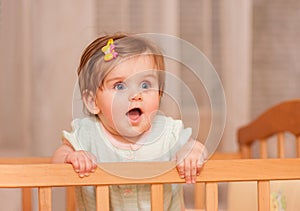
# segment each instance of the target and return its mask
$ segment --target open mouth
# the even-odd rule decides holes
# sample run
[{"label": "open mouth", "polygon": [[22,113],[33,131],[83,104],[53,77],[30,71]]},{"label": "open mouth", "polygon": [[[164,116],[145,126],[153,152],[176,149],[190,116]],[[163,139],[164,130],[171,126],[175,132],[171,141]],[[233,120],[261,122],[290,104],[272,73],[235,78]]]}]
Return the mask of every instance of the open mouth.
[{"label": "open mouth", "polygon": [[130,110],[125,114],[130,118],[128,119],[134,120],[138,120],[138,119],[142,114],[143,113],[141,109],[139,108],[134,108]]}]

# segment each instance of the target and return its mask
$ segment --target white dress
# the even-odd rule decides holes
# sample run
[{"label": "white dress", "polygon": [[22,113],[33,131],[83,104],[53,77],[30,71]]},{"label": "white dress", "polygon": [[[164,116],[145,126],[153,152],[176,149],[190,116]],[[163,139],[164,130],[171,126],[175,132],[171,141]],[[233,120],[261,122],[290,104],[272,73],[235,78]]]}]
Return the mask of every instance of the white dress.
[{"label": "white dress", "polygon": [[[91,117],[80,119],[75,119],[72,123],[72,132],[63,131],[63,137],[68,140],[75,150],[82,150],[89,151],[97,157],[97,162],[139,162],[170,161],[175,158],[175,154],[189,139],[191,135],[191,128],[184,129],[183,124],[181,120],[175,120],[169,117],[157,115],[153,120],[151,129],[139,141],[134,144],[118,144],[118,141],[114,140],[103,127],[99,121],[95,118]],[[150,185],[115,185],[110,187],[110,210],[119,211],[151,211],[150,202]],[[172,211],[183,210],[183,194],[181,185],[172,184],[166,184],[164,187],[164,210]],[[96,210],[95,197],[95,187],[81,187],[77,189],[77,196],[79,204],[79,210]],[[143,169],[137,169],[138,172]]]}]

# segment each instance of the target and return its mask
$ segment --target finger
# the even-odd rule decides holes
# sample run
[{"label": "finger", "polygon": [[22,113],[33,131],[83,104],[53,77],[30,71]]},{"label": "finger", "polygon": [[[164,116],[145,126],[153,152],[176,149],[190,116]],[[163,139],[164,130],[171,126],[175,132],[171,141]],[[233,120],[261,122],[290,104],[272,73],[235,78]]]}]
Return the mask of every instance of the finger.
[{"label": "finger", "polygon": [[88,156],[86,158],[86,166],[85,170],[86,168],[85,176],[89,176],[91,174],[89,173],[94,173],[97,167],[96,157],[95,158],[92,154],[88,154]]},{"label": "finger", "polygon": [[197,161],[191,161],[191,183],[196,183],[197,171]]},{"label": "finger", "polygon": [[65,163],[69,163],[72,164],[73,168],[76,173],[79,173],[80,167],[79,163],[76,157],[74,157],[67,155],[65,161]]},{"label": "finger", "polygon": [[190,160],[187,160],[187,158],[184,162],[184,166],[185,164],[184,168],[185,176],[186,183],[190,184],[191,182],[191,165]]},{"label": "finger", "polygon": [[199,176],[202,168],[202,164],[200,162],[199,164],[199,160],[196,165],[197,165],[196,168],[196,175]]},{"label": "finger", "polygon": [[197,163],[197,175],[200,175],[200,173],[204,164],[207,162],[208,157],[208,153],[205,147],[204,150],[201,155],[200,158]]},{"label": "finger", "polygon": [[90,174],[91,171],[92,173],[92,161],[86,157],[85,160],[85,167],[84,176],[89,176]]},{"label": "finger", "polygon": [[96,171],[97,167],[97,163],[93,161],[92,160],[91,166],[92,164],[91,171],[93,173]]},{"label": "finger", "polygon": [[84,156],[78,156],[77,161],[78,159],[79,167],[79,171],[78,173],[79,177],[84,177],[86,172],[87,172],[86,169],[86,160]]},{"label": "finger", "polygon": [[176,168],[177,166],[177,170],[179,174],[180,178],[184,178],[185,176],[184,162],[179,162],[181,163],[177,164]]},{"label": "finger", "polygon": [[92,165],[91,169],[92,167],[91,171],[94,172],[95,172],[96,169],[98,165],[97,164],[97,160],[96,156],[93,155],[93,154],[90,154],[91,156],[90,160],[91,158],[91,165]]},{"label": "finger", "polygon": [[202,156],[201,156],[199,160],[196,162],[197,174],[198,175],[199,175],[202,167],[204,163],[204,160]]}]

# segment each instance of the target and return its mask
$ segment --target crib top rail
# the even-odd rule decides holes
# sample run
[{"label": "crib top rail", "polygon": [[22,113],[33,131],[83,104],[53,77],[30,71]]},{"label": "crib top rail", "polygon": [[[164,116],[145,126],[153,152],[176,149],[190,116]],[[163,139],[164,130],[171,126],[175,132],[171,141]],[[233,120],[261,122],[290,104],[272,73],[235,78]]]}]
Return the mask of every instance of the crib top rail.
[{"label": "crib top rail", "polygon": [[[185,181],[179,177],[174,162],[164,162],[160,163],[105,163],[99,164],[100,168],[97,169],[96,172],[85,178],[79,178],[70,164],[16,164],[12,165],[6,164],[0,164],[0,187],[4,188],[27,187],[47,187],[97,185],[126,184],[143,184],[147,183],[151,184],[174,183],[184,183]],[[249,159],[237,160],[211,160],[206,163],[199,177],[197,178],[197,182],[216,182],[239,181],[278,180],[300,180],[300,159]],[[117,168],[119,172],[123,170],[124,175],[129,172],[135,172],[136,177],[142,179],[124,178],[109,173],[106,171],[113,171]],[[170,169],[163,174],[159,174],[160,170]],[[145,177],[149,175],[159,175],[155,177]]]},{"label": "crib top rail", "polygon": [[51,157],[1,157],[0,160],[0,164],[42,164],[51,163]]}]

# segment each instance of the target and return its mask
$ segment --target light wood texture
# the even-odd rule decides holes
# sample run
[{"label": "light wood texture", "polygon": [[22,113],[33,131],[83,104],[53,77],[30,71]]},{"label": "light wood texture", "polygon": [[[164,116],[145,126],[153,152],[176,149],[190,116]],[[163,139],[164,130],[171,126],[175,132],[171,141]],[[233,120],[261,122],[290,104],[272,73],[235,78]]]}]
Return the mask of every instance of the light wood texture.
[{"label": "light wood texture", "polygon": [[52,198],[51,187],[39,187],[38,190],[39,209],[39,210],[48,211],[52,211]]},{"label": "light wood texture", "polygon": [[297,141],[297,154],[299,158],[300,143],[298,138],[300,135],[300,99],[294,99],[287,101],[283,102],[268,109],[257,118],[244,127],[241,127],[238,131],[238,139],[241,151],[243,158],[250,158],[251,156],[250,149],[257,139],[260,143],[260,158],[268,158],[268,150],[267,143],[268,139],[274,135],[277,135],[277,158],[285,158],[285,132],[290,132],[296,137]]},{"label": "light wood texture", "polygon": [[22,191],[22,207],[23,211],[31,211],[32,209],[32,189],[30,188],[23,188]]},{"label": "light wood texture", "polygon": [[109,186],[97,186],[96,189],[96,206],[98,211],[109,211]]},{"label": "light wood texture", "polygon": [[269,137],[279,132],[288,131],[297,136],[300,135],[300,99],[293,99],[295,100],[286,101],[272,107],[262,114],[256,119],[247,125],[243,127],[238,130],[238,140],[241,145],[248,144],[252,144],[253,140],[262,139]]},{"label": "light wood texture", "polygon": [[285,158],[285,141],[284,134],[285,133],[281,132],[277,134],[277,147],[278,153],[277,157],[280,158]]},{"label": "light wood texture", "polygon": [[261,211],[270,211],[270,182],[268,181],[258,181],[258,210]]},{"label": "light wood texture", "polygon": [[[194,187],[194,207],[198,209],[204,209],[205,207],[205,184],[203,183],[196,183]],[[219,152],[217,152],[213,154],[210,159],[217,160],[237,159],[238,159],[242,158],[242,154],[239,152],[225,153]]]},{"label": "light wood texture", "polygon": [[163,211],[164,209],[163,203],[164,198],[163,189],[163,184],[152,184],[151,187],[151,210],[154,211]]},{"label": "light wood texture", "polygon": [[206,189],[205,188],[205,183],[198,183],[194,185],[194,207],[198,209],[202,209],[205,208],[205,193]]},{"label": "light wood texture", "polygon": [[[162,184],[167,183],[184,183],[185,181],[179,177],[173,162],[164,162],[160,163],[100,163],[96,172],[85,178],[79,178],[70,164],[16,164],[12,165],[4,164],[0,164],[0,187],[4,188],[29,187],[39,187],[39,204],[40,210],[51,210],[51,187],[92,185],[97,186],[98,205],[99,210],[109,210],[108,193],[108,185],[137,184],[154,184],[151,190],[155,192],[152,197],[152,203],[156,210],[162,210],[162,194],[163,188]],[[261,210],[267,210],[267,205],[269,190],[268,180],[300,180],[300,159],[249,159],[227,160],[209,160],[203,168],[202,173],[197,179],[197,182],[203,183],[207,183],[206,191],[207,205],[207,211],[218,210],[217,199],[217,182],[224,182],[249,181],[258,181],[259,187],[259,197]],[[145,173],[142,175],[148,174],[153,175],[153,172],[157,173],[157,169],[164,169],[167,167],[171,168],[168,172],[163,172],[155,177],[146,177],[138,179],[129,179],[107,173],[105,169],[116,168],[134,172],[137,169],[144,169]]]},{"label": "light wood texture", "polygon": [[[284,160],[286,156],[285,147],[287,141],[295,141],[291,138],[289,139],[285,139],[285,133],[288,132],[295,136],[297,140],[300,133],[300,99],[293,99],[278,104],[268,109],[257,118],[245,126],[241,127],[238,131],[238,142],[240,146],[240,152],[242,153],[242,157],[249,159],[255,157],[257,152],[255,147],[257,142],[259,147],[258,153],[258,157],[262,159],[276,157]],[[234,184],[228,184],[228,209],[233,211],[246,210],[252,210],[255,206],[256,200],[248,198],[244,194],[243,188],[247,187],[246,183]],[[269,181],[258,181],[258,206],[260,211],[266,211],[270,209],[270,200]],[[296,150],[299,157],[300,143],[298,139]],[[273,153],[270,149],[275,150],[275,152],[277,147],[277,153]],[[235,197],[240,197],[240,200],[237,202]],[[271,148],[270,144],[274,144],[276,146]],[[277,142],[274,142],[273,138],[277,138]],[[255,192],[250,185],[249,187]],[[256,169],[256,166],[251,167]]]},{"label": "light wood texture", "polygon": [[[292,133],[297,139],[297,147],[296,151],[298,158],[300,153],[300,144],[299,140],[300,134],[300,99],[295,99],[283,102],[271,107],[264,112],[257,118],[238,130],[238,140],[243,158],[248,158],[255,157],[252,154],[252,150],[254,143],[259,142],[259,158],[265,158],[276,157],[282,159],[286,157],[285,146],[286,142],[293,139],[285,139],[285,133],[288,132]],[[229,184],[228,188],[230,197],[228,199],[228,210],[238,210],[243,209],[244,204],[254,204],[254,200],[250,201],[241,196],[243,192],[242,187],[246,184],[241,184],[239,188],[237,184]],[[264,211],[270,209],[270,189],[268,181],[258,181],[258,202],[259,210]],[[277,143],[277,154],[268,154],[269,144]],[[236,196],[240,198],[239,202],[235,202]],[[273,142],[273,137],[277,138],[277,142]],[[255,206],[248,208],[249,211]]]},{"label": "light wood texture", "polygon": [[210,159],[215,160],[221,160],[236,159],[241,159],[242,157],[241,153],[240,152],[236,152],[228,153],[216,152],[218,153],[214,153]]},{"label": "light wood texture", "polygon": [[3,157],[1,158],[0,159],[0,164],[40,164],[44,163],[44,164],[52,162],[50,157]]},{"label": "light wood texture", "polygon": [[[298,99],[285,102],[271,108],[247,126],[240,129],[238,135],[241,152],[235,153],[217,153],[212,156],[211,159],[221,160],[228,159],[251,158],[251,146],[254,141],[260,139],[260,158],[268,158],[267,137],[273,135],[276,133],[278,138],[277,145],[278,152],[277,153],[279,158],[285,158],[285,153],[284,148],[285,143],[283,131],[287,130],[293,133],[297,136],[297,154],[299,157],[300,151],[300,135],[296,135],[300,132],[298,121],[299,106],[300,100]],[[199,182],[195,187],[195,207],[204,208],[205,205],[204,200],[205,192],[204,183]],[[12,158],[3,159],[0,163],[8,163],[12,164],[25,163],[45,163],[49,162],[49,158],[42,158],[36,159],[28,158],[20,160]],[[106,166],[105,169],[117,174],[119,172],[113,172],[117,169],[122,171],[124,175],[131,175],[131,170],[127,168],[127,165],[118,165],[118,168]],[[265,210],[267,205],[263,202],[267,193],[261,191],[266,191],[268,188],[263,188],[258,190],[260,195],[259,199],[260,203],[259,205],[260,209]],[[171,169],[176,165],[163,163],[153,169],[152,175],[156,174],[164,169]],[[74,196],[70,196],[71,190],[72,189],[68,190],[67,196],[72,198],[67,200],[67,209],[71,210],[75,208],[74,201]],[[211,210],[218,209],[215,203],[215,202],[211,201],[207,205]],[[139,175],[135,175],[138,177],[144,177],[150,172],[144,171]],[[155,209],[159,211],[161,203],[154,203]],[[157,195],[152,195],[156,199],[152,201],[162,200],[162,197],[157,197]],[[259,186],[265,187],[263,182],[258,182]],[[159,186],[153,185],[154,193]],[[283,118],[283,116],[294,117],[287,120],[287,117]],[[245,139],[250,137],[254,138],[253,140]],[[215,183],[209,183],[208,188],[209,186]],[[177,177],[177,173],[175,170],[175,174]],[[103,210],[105,206],[101,206]]]},{"label": "light wood texture", "polygon": [[214,183],[209,182],[209,183],[206,184],[206,210],[209,211],[218,211],[218,184],[214,182]]},{"label": "light wood texture", "polygon": [[[180,178],[176,169],[173,162],[151,163],[144,163],[101,163],[95,173],[85,178],[80,178],[75,174],[71,165],[67,164],[40,164],[12,165],[0,164],[0,187],[6,188],[27,187],[70,186],[87,185],[138,184],[143,184],[147,183],[151,184],[170,183],[185,183],[185,180]],[[201,173],[197,178],[197,182],[213,182],[246,181],[265,180],[300,179],[300,159],[288,159],[252,159],[230,160],[211,160],[206,163]],[[171,170],[163,174],[157,174],[159,176],[140,179],[128,179],[114,175],[112,175],[101,169],[104,165],[106,168],[110,167],[126,169],[133,172],[137,169],[143,169],[150,174],[157,172],[157,168],[169,166]]]},{"label": "light wood texture", "polygon": [[266,139],[261,139],[260,142],[260,158],[267,158],[268,156],[267,146],[267,142]]},{"label": "light wood texture", "polygon": [[[51,159],[50,157],[3,157],[1,158],[0,159],[0,164],[35,164],[50,163]],[[33,204],[32,197],[32,189],[30,188],[23,188],[22,191],[22,207],[23,211],[32,211],[33,207],[32,202]],[[67,211],[71,211],[75,210],[75,206],[73,206],[75,203],[75,198],[71,199],[72,195],[71,192],[68,192],[67,197],[66,204],[67,202]],[[74,198],[74,194],[73,192],[73,196]]]},{"label": "light wood texture", "polygon": [[299,159],[300,155],[300,135],[298,135],[296,139],[296,143],[297,149],[296,147],[297,152],[297,156]]},{"label": "light wood texture", "polygon": [[76,202],[75,202],[76,200],[75,187],[71,186],[66,188],[66,210],[68,211],[72,211],[76,210]]},{"label": "light wood texture", "polygon": [[247,159],[251,158],[252,151],[250,147],[247,145],[242,145],[241,144],[240,149],[242,156],[243,159]]}]

